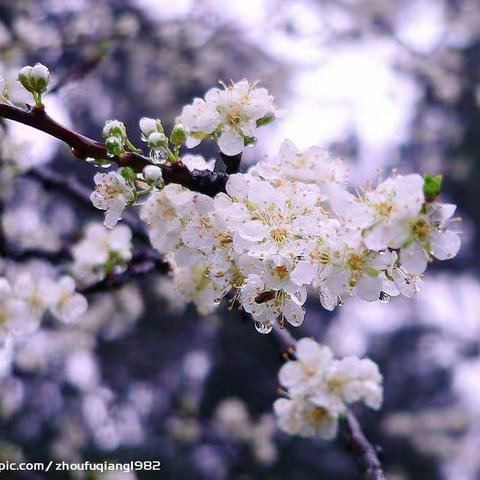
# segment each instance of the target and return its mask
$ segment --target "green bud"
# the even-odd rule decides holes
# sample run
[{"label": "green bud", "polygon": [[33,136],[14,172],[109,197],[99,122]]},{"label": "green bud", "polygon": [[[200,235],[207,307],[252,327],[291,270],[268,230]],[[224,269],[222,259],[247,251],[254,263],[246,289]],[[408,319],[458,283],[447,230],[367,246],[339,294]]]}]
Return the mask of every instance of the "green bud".
[{"label": "green bud", "polygon": [[168,140],[166,136],[162,133],[158,132],[154,132],[149,135],[148,140],[148,145],[152,148],[161,148],[165,149],[168,148]]},{"label": "green bud", "polygon": [[123,144],[122,140],[118,137],[114,136],[111,136],[106,139],[105,144],[108,153],[111,155],[120,157],[123,156],[124,152]]},{"label": "green bud", "polygon": [[442,179],[443,179],[442,175],[433,176],[430,174],[424,174],[424,194],[427,201],[432,201],[436,199],[440,193],[442,184]]},{"label": "green bud", "polygon": [[182,124],[178,123],[177,123],[172,130],[170,137],[170,141],[176,146],[182,145],[186,140],[188,135],[186,130],[184,126]]},{"label": "green bud", "polygon": [[50,78],[50,74],[48,68],[41,63],[37,63],[31,70],[31,82],[33,87],[36,92],[40,94],[44,93],[47,89]]},{"label": "green bud", "polygon": [[30,92],[34,89],[33,88],[31,80],[31,74],[33,67],[29,66],[24,66],[20,71],[18,76],[18,80],[24,88]]},{"label": "green bud", "polygon": [[125,178],[127,180],[133,181],[136,179],[136,175],[134,171],[131,167],[124,167],[120,169],[120,173],[124,179]]}]

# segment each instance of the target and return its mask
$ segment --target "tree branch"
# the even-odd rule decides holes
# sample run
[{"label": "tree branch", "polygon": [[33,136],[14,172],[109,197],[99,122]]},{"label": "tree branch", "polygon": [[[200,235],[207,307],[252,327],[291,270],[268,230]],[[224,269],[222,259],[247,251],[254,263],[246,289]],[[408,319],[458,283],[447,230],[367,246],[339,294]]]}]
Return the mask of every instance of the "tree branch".
[{"label": "tree branch", "polygon": [[[38,181],[47,189],[53,189],[57,190],[71,199],[85,205],[89,208],[93,208],[90,198],[91,191],[88,188],[73,177],[67,177],[45,167],[32,169],[25,175]],[[131,212],[126,211],[122,220],[125,224],[129,226],[135,236],[149,244],[149,238],[144,225],[136,215]]]},{"label": "tree branch", "polygon": [[[348,452],[352,455],[359,472],[364,480],[386,480],[376,449],[369,441],[366,437],[356,417],[352,411],[347,411],[346,422],[347,431],[345,435],[345,440]],[[278,340],[282,348],[295,347],[297,341],[286,328],[275,327],[272,332]]]},{"label": "tree branch", "polygon": [[120,288],[132,280],[146,275],[152,273],[167,273],[170,269],[169,264],[160,258],[155,258],[148,255],[144,256],[141,254],[134,257],[126,270],[122,273],[109,275],[103,279],[82,289],[78,289],[79,292],[85,295],[90,294],[107,292],[113,289]]},{"label": "tree branch", "polygon": [[355,415],[349,410],[346,416],[346,422],[348,430],[345,436],[348,451],[352,454],[358,469],[365,480],[386,480],[381,463],[378,457],[377,449],[368,441]]},{"label": "tree branch", "polygon": [[[31,107],[27,110],[5,103],[0,103],[0,117],[18,122],[44,132],[66,143],[77,158],[82,159],[92,158],[96,160],[101,160],[109,158],[121,166],[128,166],[140,173],[145,166],[153,164],[149,158],[134,152],[128,152],[124,157],[109,157],[104,144],[84,136],[58,123],[48,115],[43,107]],[[195,170],[191,172],[180,162],[167,165],[160,165],[165,183],[175,183],[180,184],[192,190],[211,196],[224,191],[228,175],[224,173],[205,170]]]}]

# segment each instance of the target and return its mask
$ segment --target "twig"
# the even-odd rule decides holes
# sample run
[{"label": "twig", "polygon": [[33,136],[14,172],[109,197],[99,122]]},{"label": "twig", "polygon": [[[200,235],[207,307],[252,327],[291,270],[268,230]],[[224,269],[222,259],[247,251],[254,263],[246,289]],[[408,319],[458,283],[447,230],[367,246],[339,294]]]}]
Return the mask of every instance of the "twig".
[{"label": "twig", "polygon": [[348,451],[352,454],[358,469],[366,480],[386,480],[376,449],[368,440],[365,435],[356,417],[351,411],[347,411],[346,420],[348,431],[345,436]]},{"label": "twig", "polygon": [[[145,166],[152,164],[149,158],[134,152],[129,152],[121,157],[109,157],[104,144],[80,134],[60,124],[50,117],[42,106],[34,107],[24,110],[10,104],[0,103],[0,117],[18,122],[49,134],[66,143],[77,158],[84,160],[90,158],[97,160],[101,160],[109,158],[121,166],[128,166],[140,173]],[[212,172],[208,170],[196,170],[192,172],[180,162],[167,165],[161,165],[163,178],[166,183],[175,183],[180,184],[192,190],[211,196],[224,191],[228,175],[224,173]]]},{"label": "twig", "polygon": [[61,262],[71,260],[71,254],[66,248],[62,247],[60,250],[54,251],[43,250],[35,248],[30,249],[30,248],[20,250],[7,248],[3,252],[6,259],[15,261],[16,262],[25,262],[31,260],[45,260],[53,264],[57,264]]},{"label": "twig", "polygon": [[[91,191],[84,185],[74,178],[57,173],[45,167],[32,169],[25,175],[40,182],[45,188],[57,190],[73,200],[81,203],[89,208],[93,208],[90,198]],[[148,243],[149,241],[144,225],[134,213],[130,212],[126,212],[122,220],[125,224],[129,226],[136,237]]]},{"label": "twig", "polygon": [[[345,438],[347,449],[353,457],[359,472],[364,480],[387,480],[383,471],[382,466],[377,454],[376,448],[372,445],[366,437],[356,417],[352,411],[348,411],[346,417],[346,422],[347,430]],[[294,347],[297,342],[287,329],[276,327],[272,332],[279,341],[283,348]]]},{"label": "twig", "polygon": [[143,277],[148,274],[153,273],[167,273],[170,269],[169,264],[161,259],[149,258],[142,258],[141,254],[137,257],[134,257],[126,270],[122,273],[109,275],[104,279],[77,291],[85,295],[89,294],[107,292],[121,287],[127,283],[139,277]]},{"label": "twig", "polygon": [[82,79],[95,69],[100,62],[105,58],[106,50],[105,48],[101,48],[92,54],[82,62],[74,66],[62,75],[54,86],[49,90],[49,94],[58,92],[73,81]]}]

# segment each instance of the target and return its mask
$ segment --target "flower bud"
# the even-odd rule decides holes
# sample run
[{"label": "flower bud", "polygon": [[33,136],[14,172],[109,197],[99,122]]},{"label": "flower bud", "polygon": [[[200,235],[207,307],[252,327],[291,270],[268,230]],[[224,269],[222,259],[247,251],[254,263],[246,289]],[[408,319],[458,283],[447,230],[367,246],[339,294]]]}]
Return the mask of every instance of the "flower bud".
[{"label": "flower bud", "polygon": [[168,140],[166,136],[162,133],[158,132],[154,132],[149,135],[148,140],[148,145],[152,148],[168,148]]},{"label": "flower bud", "polygon": [[160,167],[153,165],[147,165],[143,170],[145,180],[149,183],[155,183],[160,182],[158,181],[162,179],[162,171]]},{"label": "flower bud", "polygon": [[122,156],[124,152],[122,140],[119,137],[115,136],[111,136],[106,139],[105,144],[108,154],[115,156]]},{"label": "flower bud", "polygon": [[123,178],[130,181],[134,181],[136,177],[134,170],[130,167],[124,167],[120,169],[119,168],[119,172]]},{"label": "flower bud", "polygon": [[110,120],[105,123],[102,134],[104,138],[115,137],[126,138],[126,128],[123,122],[116,120]]},{"label": "flower bud", "polygon": [[31,73],[33,68],[34,67],[28,66],[24,66],[20,71],[18,76],[18,80],[26,90],[31,91],[32,91]]},{"label": "flower bud", "polygon": [[182,124],[178,123],[177,123],[172,130],[170,137],[171,142],[175,145],[177,146],[183,144],[186,140],[188,135],[186,130],[184,126]]},{"label": "flower bud", "polygon": [[31,70],[30,76],[32,85],[34,90],[38,93],[42,94],[46,91],[48,86],[50,75],[48,68],[44,65],[38,62]]},{"label": "flower bud", "polygon": [[158,132],[163,133],[163,128],[160,120],[146,117],[142,117],[139,122],[140,129],[144,137],[148,138],[150,134],[154,132]]}]

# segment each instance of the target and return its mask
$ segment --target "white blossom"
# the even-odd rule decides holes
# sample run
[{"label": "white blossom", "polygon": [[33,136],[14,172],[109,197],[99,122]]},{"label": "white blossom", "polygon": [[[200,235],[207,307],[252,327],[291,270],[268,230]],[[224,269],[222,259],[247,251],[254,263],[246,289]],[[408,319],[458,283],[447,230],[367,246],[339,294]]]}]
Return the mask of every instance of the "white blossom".
[{"label": "white blossom", "polygon": [[288,140],[284,140],[280,147],[278,157],[272,161],[259,162],[252,171],[266,179],[274,179],[283,178],[293,181],[297,181],[308,184],[312,183],[320,186],[322,191],[326,191],[331,184],[335,184],[346,185],[348,178],[348,168],[342,160],[334,157],[327,151],[319,147],[312,147],[301,153],[292,141]]},{"label": "white blossom", "polygon": [[142,208],[141,218],[148,224],[151,243],[160,253],[167,253],[173,250],[180,238],[182,225],[182,220],[186,217],[182,214],[187,211],[194,196],[193,192],[177,184],[169,184],[163,190],[152,194]]},{"label": "white blossom", "polygon": [[222,89],[213,88],[207,92],[204,99],[195,99],[193,103],[184,107],[180,119],[181,123],[185,126],[189,133],[186,145],[191,148],[199,144],[202,139],[213,134],[218,135],[218,144],[220,149],[224,154],[232,156],[241,153],[244,148],[245,140],[254,136],[259,121],[274,116],[273,98],[266,89],[251,85],[246,79]]},{"label": "white blossom", "polygon": [[113,228],[122,217],[126,206],[134,199],[134,188],[130,183],[117,172],[109,172],[107,173],[97,173],[94,178],[96,186],[95,191],[91,194],[90,198],[94,206],[99,209],[106,211],[104,223],[108,228]]},{"label": "white blossom", "polygon": [[16,297],[10,284],[5,278],[0,277],[0,342],[3,346],[6,341],[20,333],[19,329],[21,330],[25,329],[24,325],[30,323],[29,321],[32,317],[25,302]]},{"label": "white blossom", "polygon": [[66,323],[71,323],[77,320],[86,312],[88,305],[87,301],[84,296],[75,291],[76,287],[75,282],[70,276],[64,276],[57,281],[55,288],[55,296],[52,302],[50,309],[54,316]]},{"label": "white blossom", "polygon": [[298,435],[304,437],[318,437],[325,440],[330,440],[336,437],[338,426],[338,416],[334,414],[324,407],[314,404],[308,397],[296,396],[292,396],[292,398],[282,398],[275,401],[273,406],[280,429],[292,435]]}]

